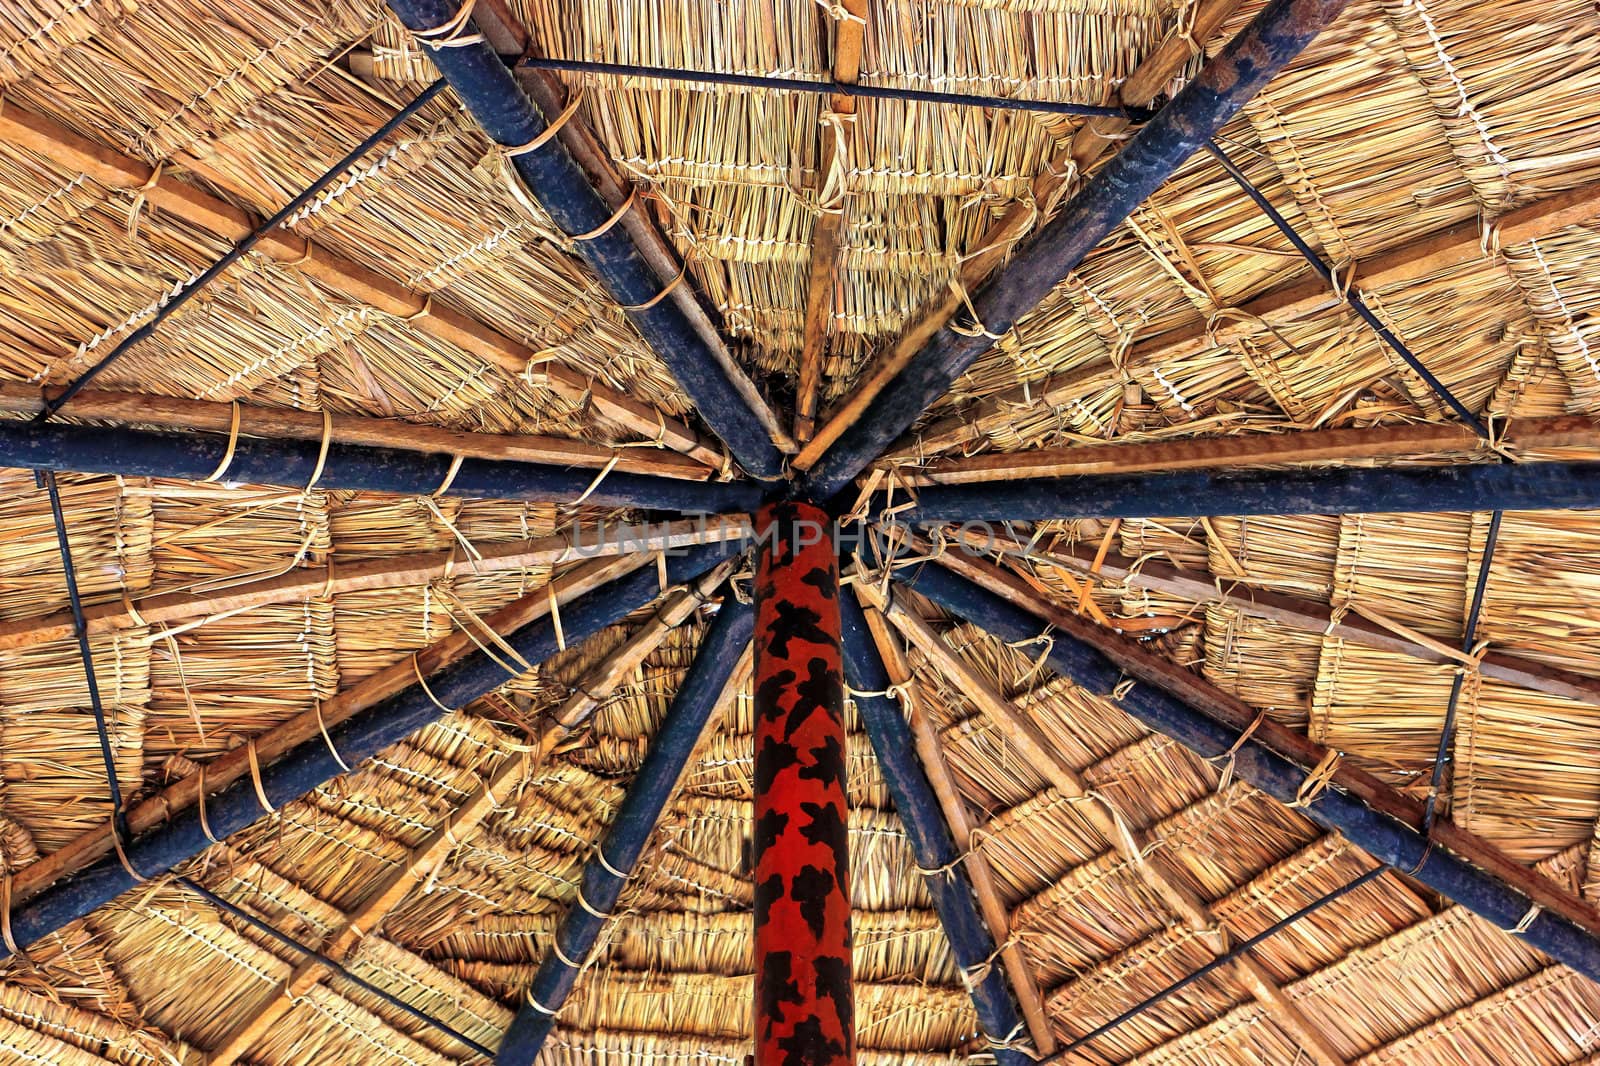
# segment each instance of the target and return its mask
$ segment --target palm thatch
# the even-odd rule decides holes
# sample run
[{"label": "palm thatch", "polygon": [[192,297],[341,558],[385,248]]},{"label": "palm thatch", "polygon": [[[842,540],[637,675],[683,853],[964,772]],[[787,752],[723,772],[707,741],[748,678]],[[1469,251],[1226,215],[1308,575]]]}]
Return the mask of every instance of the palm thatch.
[{"label": "palm thatch", "polygon": [[[655,632],[645,611],[564,652],[186,863],[175,872],[314,949],[337,944],[386,878],[407,888],[319,979],[281,1003],[304,955],[161,876],[0,965],[0,1063],[199,1066],[268,1010],[282,1010],[240,1050],[248,1064],[478,1062],[503,1036],[700,643],[707,611]],[[1475,644],[1589,677],[1600,676],[1600,513],[1508,511],[1491,558],[1485,513],[1063,521],[1012,531],[1039,550],[1008,562],[1057,603],[1127,635],[1415,797],[1426,797],[1453,685],[1460,683],[1440,813],[1576,894],[1600,902],[1600,706],[1479,675]],[[1219,137],[1252,179],[1464,403],[1497,426],[1555,414],[1600,415],[1600,213],[1502,241],[1499,219],[1600,179],[1600,46],[1590,7],[1528,0],[1359,0]],[[687,396],[550,219],[508,188],[502,158],[447,92],[286,223],[305,258],[250,253],[98,379],[111,392],[361,416],[509,437],[533,433],[650,450],[677,418],[701,429]],[[0,121],[45,120],[59,133],[0,145],[0,380],[19,389],[64,385],[140,327],[233,242],[215,215],[156,206],[152,189],[185,189],[249,220],[272,212],[437,75],[426,52],[380,3],[27,0],[0,11]],[[299,721],[411,684],[414,652],[492,643],[483,620],[509,605],[548,611],[567,566],[454,567],[427,583],[312,594],[172,622],[141,619],[137,604],[156,595],[232,590],[285,573],[529,541],[613,517],[592,507],[71,473],[59,481],[83,601],[129,608],[89,642],[121,791],[146,802]],[[816,220],[841,213],[824,312],[823,413],[1011,218],[1038,225],[1086,176],[1052,163],[1087,130],[1080,117],[874,99],[844,118],[817,96],[567,73],[555,82],[686,266],[690,284],[775,407],[788,399],[804,342]],[[1332,292],[1263,313],[1261,300],[1310,276],[1283,238],[1201,153],[1191,160],[959,381],[883,464],[907,482],[957,455],[1442,424],[1449,410]],[[1093,1040],[1095,1063],[1283,1065],[1303,1061],[1306,1025],[1346,1064],[1595,1063],[1600,989],[1393,870],[1274,936],[1251,955],[1298,1023],[1223,968]],[[720,707],[541,1060],[553,1066],[739,1066],[750,1048],[752,708],[744,690]],[[997,891],[1057,1043],[1076,1040],[1215,958],[1208,932],[1187,927],[1152,882],[935,659],[911,652],[912,688],[938,739]],[[1011,646],[907,597],[952,652],[1005,698],[1236,943],[1374,868],[1360,849],[1041,667],[1039,646]],[[1170,0],[869,0],[859,80],[872,85],[1106,104],[1164,42],[1183,44],[1157,81],[1178,88],[1261,4],[1231,3],[1216,34],[1186,39],[1201,4]],[[863,1066],[955,1066],[990,1053],[873,752],[852,711],[848,754],[858,1036]],[[0,873],[14,878],[104,830],[110,796],[77,642],[62,636],[0,649]],[[562,58],[824,79],[840,8],[810,0],[510,0],[535,53]],[[0,472],[0,623],[24,627],[68,607],[48,498],[26,470]],[[1256,594],[1286,596],[1447,649],[1430,660],[1288,625],[1240,605]],[[1050,544],[1176,568],[1234,596],[1207,603],[1049,561]],[[499,771],[516,782],[426,870],[418,850]],[[323,256],[378,277],[421,309],[405,314],[332,278]],[[1412,249],[1452,226],[1482,231],[1468,260],[1434,265]],[[532,359],[519,368],[438,326],[437,308]],[[637,633],[655,633],[643,657],[601,694],[588,681]],[[61,146],[73,135],[138,179],[117,184]],[[536,759],[519,762],[573,698],[584,714]],[[621,418],[605,389],[659,414],[661,431]],[[1405,456],[1406,462],[1488,462],[1483,448]],[[1457,652],[1484,567],[1482,620]],[[374,988],[456,1030],[425,1025]],[[1411,255],[1405,276],[1370,271]]]}]

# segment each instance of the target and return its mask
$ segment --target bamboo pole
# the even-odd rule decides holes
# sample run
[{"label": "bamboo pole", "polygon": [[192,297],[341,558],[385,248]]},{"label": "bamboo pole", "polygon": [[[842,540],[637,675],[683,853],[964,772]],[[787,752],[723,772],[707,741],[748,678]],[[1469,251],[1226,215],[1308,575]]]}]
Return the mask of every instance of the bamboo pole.
[{"label": "bamboo pole", "polygon": [[[535,362],[538,353],[504,333],[291,233],[279,229],[262,237],[255,250],[304,273],[351,299],[411,323],[414,328],[470,352],[511,375],[544,383],[571,402],[591,402],[599,413],[640,435],[720,470],[725,458],[716,446],[654,408],[560,363]],[[255,227],[249,214],[172,176],[157,174],[155,168],[76,134],[48,118],[30,113],[9,102],[0,112],[0,137],[110,188],[139,191],[149,205],[232,242],[244,239]]]},{"label": "bamboo pole", "polygon": [[[857,111],[855,98],[838,92],[831,94],[821,127],[819,173],[824,175],[824,201],[814,223],[808,272],[794,417],[794,437],[802,444],[810,439],[814,429],[842,251],[849,168],[848,146]],[[822,8],[819,16],[832,24],[833,36],[832,80],[839,84],[854,84],[859,80],[868,10],[867,0],[843,0],[838,5]]]},{"label": "bamboo pole", "polygon": [[[1262,715],[1189,672],[1116,636],[1100,632],[1036,596],[1026,585],[973,560],[946,553],[938,565],[897,571],[902,582],[1001,639],[1033,639],[1046,624],[1054,629],[1048,660],[1060,674],[1123,710],[1154,731],[1169,735],[1205,759],[1231,756],[1237,775],[1282,802],[1293,804],[1322,827],[1340,832],[1381,862],[1403,871],[1502,928],[1521,928],[1528,943],[1592,978],[1600,978],[1600,911],[1446,819],[1435,821],[1431,837],[1423,836],[1421,806],[1378,781],[1371,774],[1342,764],[1332,751]],[[978,576],[990,583],[982,588],[966,575]],[[1036,613],[1017,604],[1044,608]]]},{"label": "bamboo pole", "polygon": [[[1328,286],[1317,279],[1279,287],[1242,304],[1239,318],[1230,318],[1211,329],[1201,321],[1134,343],[1123,358],[1126,368],[1152,367],[1249,336],[1258,321],[1281,326],[1336,307],[1344,301]],[[1106,367],[1095,367],[989,397],[963,413],[937,422],[895,445],[894,458],[922,457],[970,445],[983,438],[982,423],[1019,407],[1056,406],[1081,392],[1085,378],[1104,378]],[[1476,221],[1459,223],[1361,260],[1359,285],[1362,291],[1372,291],[1478,262],[1485,258],[1485,227]],[[1599,181],[1542,199],[1503,215],[1488,227],[1502,249],[1545,237],[1600,215],[1600,185]]]},{"label": "bamboo pole", "polygon": [[[1057,151],[1032,184],[1029,200],[1015,204],[985,232],[975,252],[962,263],[958,281],[968,292],[977,290],[1011,250],[1041,218],[1040,204],[1046,216],[1057,202],[1129,127],[1125,119],[1095,118],[1083,123],[1067,145]],[[809,470],[841,435],[870,410],[876,398],[962,308],[962,297],[953,291],[942,294],[923,309],[890,348],[875,359],[870,369],[792,462],[796,469]],[[1191,59],[1191,41],[1207,41],[1243,0],[1201,0],[1194,9],[1193,21],[1186,34],[1176,27],[1140,64],[1121,88],[1122,104],[1139,108],[1149,107]]]},{"label": "bamboo pole", "polygon": [[[333,442],[497,460],[507,460],[617,471],[702,481],[717,475],[717,471],[689,457],[660,449],[614,448],[564,438],[535,435],[474,433],[392,419],[330,413],[328,431]],[[74,417],[180,429],[230,433],[233,423],[235,404],[175,397],[86,389],[72,398],[68,413]],[[268,408],[239,404],[239,432],[245,436],[320,441],[326,429],[321,412],[283,408]],[[40,390],[21,382],[0,383],[0,412],[35,416],[57,389]]]},{"label": "bamboo pole", "polygon": [[660,609],[619,648],[586,672],[575,698],[583,700],[583,713],[547,720],[531,748],[508,756],[424,841],[330,932],[319,948],[320,958],[307,959],[279,987],[278,993],[242,1019],[207,1055],[206,1066],[231,1066],[330,971],[324,960],[343,961],[365,936],[375,933],[388,915],[416,885],[427,879],[500,803],[497,797],[509,794],[532,767],[539,765],[558,742],[626,679],[652,651],[710,595],[731,570],[731,560],[714,568],[688,588],[673,589]]},{"label": "bamboo pole", "polygon": [[754,609],[725,597],[666,716],[605,835],[581,873],[577,904],[569,909],[554,934],[554,941],[531,983],[496,1055],[497,1066],[532,1066],[556,1022],[558,1014],[590,960],[626,884],[636,868],[668,802],[677,791],[685,769],[716,711],[737,694],[747,669],[754,626]]},{"label": "bamboo pole", "polygon": [[[85,609],[86,626],[91,634],[126,628],[187,622],[305,598],[426,584],[454,573],[483,574],[536,566],[554,566],[634,552],[652,552],[739,539],[749,536],[749,517],[733,515],[673,522],[635,530],[620,524],[608,536],[603,526],[595,531],[592,543],[586,544],[581,533],[484,545],[474,557],[464,557],[459,549],[343,564],[331,560],[326,568],[297,568],[281,574],[210,591],[160,593],[129,601],[98,604]],[[61,612],[0,623],[0,650],[27,647],[71,637],[74,633],[72,612]]]},{"label": "bamboo pole", "polygon": [[380,491],[408,495],[445,495],[534,500],[707,513],[748,510],[759,500],[760,488],[747,482],[705,482],[527,463],[418,453],[332,442],[330,428],[321,441],[266,439],[233,434],[204,434],[86,427],[56,423],[0,421],[0,465],[33,469],[285,486],[306,490],[316,486]]},{"label": "bamboo pole", "polygon": [[[1038,1054],[1050,1055],[1057,1046],[1037,981],[1029,969],[1020,944],[1012,936],[1011,922],[992,867],[980,847],[972,817],[960,795],[933,723],[910,693],[915,681],[903,651],[877,607],[862,607],[862,616],[884,667],[887,688],[902,692],[901,703],[920,762],[958,854],[962,856],[981,914],[995,944],[1003,945],[999,954]],[[857,588],[856,599],[864,599],[867,589]],[[903,788],[916,788],[914,780]],[[885,733],[886,747],[892,734]]]},{"label": "bamboo pole", "polygon": [[1006,334],[1208,138],[1213,135],[1344,9],[1344,0],[1271,0],[1243,32],[1226,46],[1108,162],[1035,238],[1015,251],[1011,263],[972,298],[974,322],[959,329],[944,328],[919,351],[872,402],[872,419],[853,422],[808,472],[808,489],[818,498],[832,497],[882,454],[999,337]]},{"label": "bamboo pole", "polygon": [[703,342],[680,306],[663,298],[676,279],[658,274],[627,232],[613,229],[617,211],[631,209],[632,195],[616,209],[607,204],[560,141],[546,135],[549,124],[472,21],[470,5],[462,9],[451,0],[390,0],[389,6],[414,34],[467,108],[495,144],[507,149],[518,178],[562,232],[574,239],[579,252],[665,364],[706,421],[750,474],[768,480],[783,475],[784,459],[771,428],[776,420],[740,368]]},{"label": "bamboo pole", "polygon": [[[1160,856],[1152,853],[1147,835],[1128,826],[1123,815],[1062,759],[1039,727],[1000,693],[962,658],[956,655],[927,622],[890,597],[880,608],[903,636],[957,683],[959,690],[993,722],[1006,742],[1072,804],[1072,808],[1093,828],[1215,957],[1231,948],[1231,936],[1217,921],[1209,907]],[[1346,1066],[1330,1039],[1290,1000],[1259,961],[1246,954],[1232,964],[1238,981],[1320,1066]]]}]

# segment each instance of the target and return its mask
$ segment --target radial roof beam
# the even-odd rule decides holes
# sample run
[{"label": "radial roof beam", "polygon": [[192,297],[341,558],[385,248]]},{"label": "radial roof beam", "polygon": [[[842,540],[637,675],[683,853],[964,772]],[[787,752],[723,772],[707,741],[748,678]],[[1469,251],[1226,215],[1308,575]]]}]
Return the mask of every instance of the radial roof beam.
[{"label": "radial roof beam", "polygon": [[808,472],[809,490],[817,499],[834,495],[877,458],[937,400],[969,366],[1032,309],[1169,176],[1341,12],[1345,0],[1272,0],[1242,33],[1222,49],[1172,101],[1140,129],[1119,154],[1112,158],[1035,238],[1016,252],[1012,262],[973,298],[974,323],[940,330],[874,401],[870,413],[850,426]]},{"label": "radial roof beam", "polygon": [[[912,487],[1002,482],[1015,479],[1167,472],[1190,469],[1237,468],[1312,462],[1356,463],[1374,459],[1403,459],[1442,453],[1476,453],[1485,444],[1469,427],[1456,423],[1411,423],[1395,425],[1294,431],[1132,443],[1081,444],[1016,452],[988,453],[934,463],[898,474],[901,483]],[[1600,452],[1600,424],[1585,415],[1521,419],[1504,425],[1496,444],[1519,454],[1577,448]]]},{"label": "radial roof beam", "polygon": [[425,48],[466,107],[494,143],[504,150],[520,181],[567,237],[669,369],[706,421],[750,475],[769,480],[783,475],[784,457],[776,442],[785,438],[770,410],[727,352],[708,345],[677,303],[664,297],[683,277],[661,277],[626,231],[614,228],[621,214],[633,210],[638,198],[633,192],[615,209],[601,197],[545,118],[471,19],[472,3],[458,6],[450,0],[389,0],[389,6]]},{"label": "radial roof beam", "polygon": [[[148,878],[159,876],[204,851],[210,844],[247,828],[275,809],[335,779],[350,768],[444,716],[447,708],[459,708],[497,689],[520,672],[518,663],[541,663],[571,642],[582,641],[659,597],[661,577],[652,569],[641,570],[577,599],[558,617],[548,617],[498,639],[495,651],[477,650],[424,680],[418,666],[417,682],[295,746],[274,764],[252,766],[251,772],[213,794],[204,805],[177,815],[146,834],[124,843],[115,859],[100,860],[71,879],[44,890],[10,915],[6,947],[30,944],[82,917]],[[666,560],[667,581],[675,584],[696,578],[734,553],[734,545],[721,544],[697,548]]]},{"label": "radial roof beam", "polygon": [[389,492],[404,495],[448,495],[597,505],[699,513],[749,511],[758,503],[759,488],[749,483],[694,481],[560,467],[516,461],[482,459],[334,443],[329,415],[321,441],[253,438],[241,435],[178,433],[33,422],[0,422],[0,467],[287,486],[307,490],[316,486]]},{"label": "radial roof beam", "polygon": [[[1031,196],[1017,200],[983,235],[974,251],[962,258],[957,279],[966,291],[976,290],[1040,218],[1040,204],[1048,216],[1065,193],[1073,189],[1110,146],[1121,141],[1132,123],[1125,117],[1100,116],[1083,123],[1067,143],[1057,150],[1030,185]],[[870,369],[795,458],[794,467],[807,470],[838,437],[871,406],[873,400],[927,341],[962,309],[962,297],[954,290],[936,296],[889,348],[876,357]],[[1240,5],[1241,0],[1200,0],[1187,13],[1187,26],[1181,19],[1120,86],[1120,103],[1128,109],[1145,109],[1154,103],[1193,58],[1196,43],[1208,40]]]},{"label": "radial roof beam", "polygon": [[[997,573],[994,584],[1008,595],[997,595],[957,572],[955,565],[979,573],[970,563],[899,569],[898,578],[932,601],[1002,640],[1028,640],[1054,625],[1046,658],[1056,673],[1125,712],[1151,730],[1173,738],[1205,759],[1231,758],[1237,776],[1353,842],[1379,861],[1411,876],[1501,928],[1518,930],[1526,942],[1592,979],[1600,980],[1600,912],[1526,867],[1514,863],[1488,843],[1441,819],[1430,837],[1421,832],[1419,807],[1359,770],[1341,766],[1338,754],[1257,714],[1191,674],[1138,648],[1120,647],[1116,660],[1080,636],[1082,623],[1059,612],[1032,613],[1013,602],[1031,594]],[[1230,709],[1226,718],[1206,713],[1217,706]]]},{"label": "radial roof beam", "polygon": [[1066,520],[1084,518],[1203,517],[1226,515],[1276,515],[1583,509],[1600,507],[1600,463],[1525,463],[1390,467],[1378,468],[1338,467],[1285,471],[1094,476],[931,487],[920,490],[916,504],[899,516],[910,523]]},{"label": "radial roof beam", "polygon": [[862,609],[854,596],[840,595],[841,622],[847,679],[914,855],[975,1008],[978,1019],[999,1066],[1023,1066],[1034,1057],[1014,1045],[1026,1030],[1001,969],[991,965],[997,954],[995,942],[978,911],[970,881],[959,870],[961,858],[942,817],[940,802],[915,754],[916,742],[900,708],[887,697],[892,685]]},{"label": "radial roof beam", "polygon": [[634,872],[657,825],[714,713],[740,682],[754,630],[754,608],[725,597],[666,716],[605,835],[580,875],[577,902],[568,910],[554,933],[552,946],[535,975],[496,1055],[497,1066],[532,1066],[556,1022],[556,1018],[595,951],[628,880]]},{"label": "radial roof beam", "polygon": [[[513,375],[544,384],[574,404],[592,403],[597,412],[648,439],[717,467],[724,458],[715,446],[655,408],[559,363],[540,361],[540,354],[519,341],[399,283],[281,229],[264,235],[255,250],[309,277],[356,302],[408,322],[414,329],[460,348]],[[247,213],[220,199],[145,164],[80,136],[49,119],[25,111],[8,101],[0,116],[0,133],[9,143],[35,152],[53,163],[113,189],[137,190],[150,206],[231,242],[249,237],[256,223]]]},{"label": "radial roof beam", "polygon": [[[240,434],[257,437],[320,441],[326,432],[333,442],[456,455],[472,458],[542,463],[704,481],[718,474],[718,470],[684,455],[660,449],[618,448],[555,436],[470,432],[391,419],[331,412],[325,423],[321,412],[122,392],[87,389],[72,397],[68,416],[196,431],[231,432],[236,417]],[[19,382],[0,384],[0,412],[37,416],[60,390],[44,390]]]}]

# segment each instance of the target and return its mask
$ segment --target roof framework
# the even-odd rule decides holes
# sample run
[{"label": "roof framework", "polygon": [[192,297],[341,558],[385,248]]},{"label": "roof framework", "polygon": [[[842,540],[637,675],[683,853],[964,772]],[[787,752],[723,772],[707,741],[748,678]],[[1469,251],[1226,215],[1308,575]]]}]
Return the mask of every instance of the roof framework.
[{"label": "roof framework", "polygon": [[[747,998],[735,925],[749,886],[726,842],[749,783],[735,753],[747,714],[738,663],[751,626],[734,578],[748,511],[791,465],[799,491],[857,501],[847,648],[864,733],[851,844],[868,850],[859,995],[864,1061],[933,1063],[977,1052],[1075,1062],[1496,1061],[1584,1062],[1600,1012],[1600,923],[1585,872],[1600,790],[1583,758],[1596,699],[1583,633],[1595,428],[1588,418],[1523,417],[1587,408],[1589,356],[1575,282],[1590,241],[1594,117],[1494,130],[1493,91],[1424,5],[1358,11],[1290,70],[1303,106],[1252,98],[1344,5],[1207,3],[1152,12],[1126,66],[1092,72],[1124,114],[1005,132],[1039,168],[962,223],[965,246],[864,330],[848,304],[909,251],[859,225],[879,150],[861,128],[913,103],[849,94],[895,46],[875,5],[821,8],[833,59],[822,64],[784,4],[765,4],[760,44],[835,79],[809,179],[810,240],[718,230],[785,186],[715,178],[703,163],[640,142],[666,91],[601,77],[605,103],[505,58],[608,28],[543,9],[406,0],[393,5],[415,39],[373,10],[311,10],[220,27],[209,58],[229,72],[169,114],[106,86],[164,45],[159,18],[88,4],[42,18],[7,44],[7,255],[19,296],[3,320],[9,360],[0,460],[14,467],[18,532],[60,556],[0,628],[15,677],[3,692],[6,983],[0,985],[0,1047],[28,1062],[463,1061],[492,1054],[528,986],[557,1018],[546,1058],[739,1058]],[[1397,200],[1356,176],[1335,197],[1311,176],[1352,74],[1350,43],[1374,19],[1407,86],[1393,154],[1423,116],[1454,170]],[[226,129],[233,94],[278,153],[338,143],[305,114],[372,114],[375,82],[431,78],[437,61],[468,115],[421,101],[392,127],[447,186],[383,189],[402,152],[334,168],[296,210],[258,226],[263,189],[313,190],[315,150],[272,172],[242,138],[192,142]],[[1253,154],[1227,166],[1324,277],[1302,285],[1256,223],[1183,216],[1166,196],[1227,209],[1191,152],[1218,131]],[[807,248],[786,328],[749,312],[764,261],[697,251],[718,241]],[[584,524],[637,511],[721,512],[584,548]],[[1432,537],[1465,561],[1404,587],[1405,549]],[[792,435],[755,381],[754,369],[799,371]],[[1205,322],[1142,294],[1128,263],[1150,260]],[[624,916],[578,915],[572,891],[600,878]],[[277,95],[328,77],[328,58],[371,38],[323,97]],[[304,674],[277,677],[279,652],[236,658],[277,640],[306,648]],[[242,1006],[197,1024],[185,985]],[[1019,16],[1042,42],[1053,19],[1100,16],[1044,5]],[[1575,581],[1567,600],[1540,601],[1541,565]],[[402,281],[392,267],[420,246],[436,264]],[[1213,468],[1309,462],[1336,468],[1215,474]],[[1377,1000],[1344,989],[1380,971],[1390,982]],[[1461,356],[1417,325],[1438,310]],[[316,629],[336,630],[337,664],[312,652]],[[817,426],[818,395],[857,385]],[[537,1047],[508,1040],[498,1061],[531,1061]],[[1191,442],[1210,428],[1277,432]],[[972,552],[973,520],[1003,525]],[[1577,76],[1547,57],[1549,86]]]}]

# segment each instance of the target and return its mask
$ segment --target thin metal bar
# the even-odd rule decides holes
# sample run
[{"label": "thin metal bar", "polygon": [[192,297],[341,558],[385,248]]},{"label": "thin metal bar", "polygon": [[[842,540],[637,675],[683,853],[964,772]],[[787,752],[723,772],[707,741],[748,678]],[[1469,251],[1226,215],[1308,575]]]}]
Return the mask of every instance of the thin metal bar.
[{"label": "thin metal bar", "polygon": [[[1463,670],[1458,669],[1454,677],[1431,776],[1429,792],[1425,803],[1423,833],[1430,833],[1437,817],[1437,806],[1446,764],[1453,760],[1450,751],[1456,729],[1457,711],[1466,676]],[[1485,599],[1489,575],[1498,541],[1503,512],[1495,509],[1492,513],[1486,536],[1484,550],[1469,612],[1463,629],[1462,652],[1471,655]]]},{"label": "thin metal bar", "polygon": [[494,1052],[451,1026],[354,974],[337,961],[306,945],[187,877],[174,877],[177,884],[282,944],[325,967],[330,971],[422,1023],[439,1031],[486,1058],[493,1059]]},{"label": "thin metal bar", "polygon": [[36,421],[48,420],[81,390],[134,346],[152,335],[161,323],[251,249],[262,239],[308,203],[335,179],[447,87],[442,77],[425,89],[276,213],[259,226],[204,271],[179,287],[165,304],[158,307],[150,321],[134,330],[101,359],[78,376],[55,398],[46,400],[42,409],[35,417]]},{"label": "thin metal bar", "polygon": [[116,770],[114,751],[93,663],[90,637],[81,600],[56,473],[52,471],[35,471],[36,484],[47,490],[60,559],[62,563],[74,628],[102,757],[108,781],[114,833],[123,840],[127,839],[126,820],[122,792]]},{"label": "thin metal bar", "polygon": [[1204,145],[1229,176],[1273,223],[1324,280],[1391,349],[1479,436],[1487,440],[1490,436],[1487,426],[1434,375],[1395,333],[1379,319],[1352,284],[1340,285],[1333,269],[1282,214],[1211,137]]},{"label": "thin metal bar", "polygon": [[531,56],[520,59],[518,65],[541,70],[569,72],[791,92],[932,103],[1001,110],[1027,111],[1091,117],[1118,117],[1140,120],[1144,114],[1124,107],[977,94],[961,93],[728,72]]},{"label": "thin metal bar", "polygon": [[1375,880],[1391,868],[1381,865],[1329,892],[1275,923],[1256,935],[1236,945],[1227,952],[1073,1041],[1056,1055],[1044,1060],[1042,1066],[1047,1066],[1064,1061],[1076,1051],[1218,969],[1236,960],[1275,935],[1323,907]]}]

